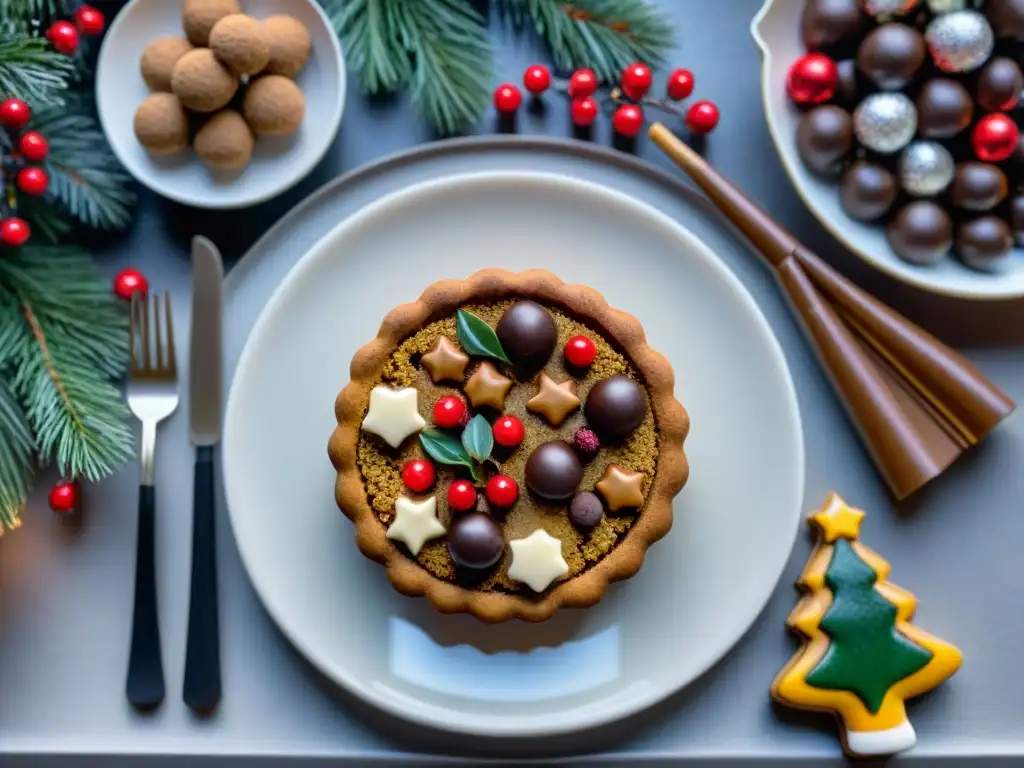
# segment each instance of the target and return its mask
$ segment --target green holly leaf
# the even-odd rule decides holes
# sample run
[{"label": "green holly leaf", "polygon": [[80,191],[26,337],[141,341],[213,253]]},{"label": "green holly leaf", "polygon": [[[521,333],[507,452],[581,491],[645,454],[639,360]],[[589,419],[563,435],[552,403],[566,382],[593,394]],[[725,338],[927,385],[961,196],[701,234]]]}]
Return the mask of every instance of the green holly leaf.
[{"label": "green holly leaf", "polygon": [[462,434],[462,445],[469,456],[478,461],[485,461],[490,455],[494,444],[491,426],[484,416],[476,415],[467,424]]},{"label": "green holly leaf", "polygon": [[457,335],[461,346],[466,353],[472,355],[490,357],[506,363],[510,362],[494,330],[484,320],[470,312],[460,309],[457,313]]},{"label": "green holly leaf", "polygon": [[424,451],[433,459],[440,464],[456,466],[465,466],[472,469],[474,465],[472,459],[460,441],[451,434],[433,429],[428,429],[420,433],[419,438]]}]

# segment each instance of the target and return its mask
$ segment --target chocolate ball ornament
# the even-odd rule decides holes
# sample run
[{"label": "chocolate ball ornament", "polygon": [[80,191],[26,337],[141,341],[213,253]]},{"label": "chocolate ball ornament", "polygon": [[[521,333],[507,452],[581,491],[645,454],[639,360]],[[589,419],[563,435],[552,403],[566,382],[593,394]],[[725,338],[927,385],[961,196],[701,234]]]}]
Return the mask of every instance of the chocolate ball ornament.
[{"label": "chocolate ball ornament", "polygon": [[830,173],[838,170],[840,161],[853,149],[853,139],[852,120],[850,114],[840,107],[829,105],[817,106],[808,112],[801,118],[797,131],[797,147],[801,158],[808,167],[819,173]]},{"label": "chocolate ball ornament", "polygon": [[1017,247],[1024,247],[1024,194],[1017,194],[1012,199],[1010,203],[1010,221],[1013,234]]},{"label": "chocolate ball ornament", "polygon": [[549,360],[557,341],[557,329],[550,313],[543,306],[531,301],[519,301],[506,309],[496,326],[496,334],[506,354],[513,363],[528,370],[540,369]]},{"label": "chocolate ball ornament", "polygon": [[926,48],[923,36],[919,31],[905,24],[899,23],[888,23],[877,27],[865,37],[858,48],[857,63],[861,71],[871,79],[879,88],[886,90],[896,90],[906,86],[924,63],[926,56]]},{"label": "chocolate ball ornament", "polygon": [[994,46],[994,37],[993,32],[985,16],[979,12],[971,10],[962,10],[936,16],[929,24],[924,35],[932,58],[937,67],[944,72],[968,72],[978,68],[990,57]]},{"label": "chocolate ball ornament", "polygon": [[953,180],[955,172],[955,163],[952,154],[940,143],[929,141],[918,141],[910,144],[900,156],[899,165],[900,182],[903,189],[910,194],[919,197],[930,197],[938,194],[948,187]]},{"label": "chocolate ball ornament", "polygon": [[524,476],[527,487],[538,496],[548,501],[563,501],[573,496],[582,478],[583,471],[581,463],[576,453],[568,443],[557,440],[541,444],[531,454],[525,466]]},{"label": "chocolate ball ornament", "polygon": [[896,152],[906,146],[912,139],[917,129],[917,116],[915,107],[909,98],[901,93],[875,93],[864,99],[855,110],[853,116],[853,124],[856,137],[866,148],[884,154]]},{"label": "chocolate ball ornament", "polygon": [[580,492],[573,498],[569,508],[569,519],[576,527],[584,531],[589,531],[595,528],[601,521],[604,515],[604,508],[601,499],[595,494],[591,492]]},{"label": "chocolate ball ornament", "polygon": [[474,512],[456,517],[448,529],[446,538],[449,554],[457,566],[477,570],[490,568],[500,560],[504,552],[505,545],[501,528],[495,520],[486,514]]},{"label": "chocolate ball ornament", "polygon": [[861,5],[861,0],[807,0],[802,14],[802,34],[805,47],[809,50],[814,50],[835,45],[845,41],[859,38],[865,26],[867,20]]},{"label": "chocolate ball ornament", "polygon": [[838,79],[836,89],[833,98],[839,103],[852,108],[856,104],[860,85],[857,72],[857,65],[855,59],[845,59],[837,62]]},{"label": "chocolate ball ornament", "polygon": [[866,161],[858,161],[849,167],[843,176],[840,186],[840,198],[841,206],[848,216],[858,221],[871,221],[886,215],[895,201],[899,190],[895,176],[882,166]]},{"label": "chocolate ball ornament", "polygon": [[954,250],[958,258],[966,265],[971,268],[984,271],[992,269],[1009,256],[1013,246],[1013,237],[1009,226],[1002,218],[995,216],[986,216],[964,223],[958,230]]},{"label": "chocolate ball ornament", "polygon": [[1024,84],[1024,75],[1016,62],[1008,57],[996,57],[989,61],[980,72],[976,87],[977,101],[979,106],[986,110],[995,112],[1011,110],[1019,102]]},{"label": "chocolate ball ornament", "polygon": [[933,264],[951,249],[953,237],[951,219],[945,210],[934,202],[922,200],[909,203],[900,210],[889,224],[886,234],[889,243],[896,255],[907,262],[917,265],[924,266]]},{"label": "chocolate ball ornament", "polygon": [[620,439],[626,436],[642,423],[647,413],[647,402],[640,385],[632,379],[624,375],[617,374],[598,382],[591,390],[585,403],[585,415],[590,427],[601,436]]},{"label": "chocolate ball ornament", "polygon": [[917,96],[916,105],[920,135],[926,138],[949,138],[955,136],[969,126],[973,118],[974,104],[969,92],[960,82],[946,78],[937,78],[924,83]]},{"label": "chocolate ball ornament", "polygon": [[956,207],[966,211],[980,212],[989,210],[1001,202],[1006,196],[1008,189],[1007,179],[1002,170],[994,165],[977,162],[963,162],[956,167],[955,176],[950,192],[950,199]]},{"label": "chocolate ball ornament", "polygon": [[804,105],[819,104],[829,100],[836,90],[839,74],[835,61],[823,53],[808,53],[795,60],[787,72],[786,83],[787,94],[797,104]]},{"label": "chocolate ball ornament", "polygon": [[987,17],[996,36],[1000,38],[1019,38],[1024,37],[1024,0],[990,0],[985,8]]},{"label": "chocolate ball ornament", "polygon": [[901,15],[914,9],[920,0],[863,0],[864,9],[872,16],[878,16]]}]

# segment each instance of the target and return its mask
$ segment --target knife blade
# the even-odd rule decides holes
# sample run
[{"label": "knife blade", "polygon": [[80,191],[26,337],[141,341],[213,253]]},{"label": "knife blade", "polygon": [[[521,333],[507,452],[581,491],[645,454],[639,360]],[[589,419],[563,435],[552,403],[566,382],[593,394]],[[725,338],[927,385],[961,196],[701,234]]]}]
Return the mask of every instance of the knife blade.
[{"label": "knife blade", "polygon": [[196,446],[194,486],[192,561],[189,611],[183,691],[183,700],[195,714],[205,715],[217,709],[221,696],[218,591],[217,584],[214,449],[221,435],[221,325],[223,266],[219,252],[212,242],[203,237],[194,237],[192,245],[192,323],[190,340],[189,391],[191,440]]}]

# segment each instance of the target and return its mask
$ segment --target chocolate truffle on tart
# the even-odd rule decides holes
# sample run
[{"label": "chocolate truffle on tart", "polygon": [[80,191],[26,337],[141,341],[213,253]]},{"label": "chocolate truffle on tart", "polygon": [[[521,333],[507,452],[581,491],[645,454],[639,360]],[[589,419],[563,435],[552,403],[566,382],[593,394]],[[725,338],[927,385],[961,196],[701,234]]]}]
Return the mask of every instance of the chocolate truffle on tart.
[{"label": "chocolate truffle on tart", "polygon": [[385,565],[390,582],[402,594],[425,597],[441,613],[468,612],[484,622],[547,620],[563,607],[585,608],[598,602],[611,582],[629,578],[641,568],[647,548],[667,533],[672,523],[672,500],[687,480],[688,467],[682,446],[689,430],[688,414],[674,398],[674,375],[666,359],[649,347],[638,320],[612,308],[590,287],[566,284],[547,271],[508,272],[489,268],[464,279],[435,282],[415,302],[397,307],[385,317],[377,337],[357,352],[351,364],[351,379],[334,404],[338,423],[327,448],[337,474],[335,493],[338,506],[355,524],[357,545],[364,555]]}]

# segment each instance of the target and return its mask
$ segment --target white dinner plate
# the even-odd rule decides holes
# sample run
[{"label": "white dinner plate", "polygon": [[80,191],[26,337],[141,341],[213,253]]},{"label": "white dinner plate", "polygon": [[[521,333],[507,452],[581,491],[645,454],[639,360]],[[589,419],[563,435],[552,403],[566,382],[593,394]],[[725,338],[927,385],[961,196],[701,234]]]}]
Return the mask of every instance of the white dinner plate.
[{"label": "white dinner plate", "polygon": [[[783,570],[802,517],[804,458],[797,399],[780,347],[750,295],[709,249],[684,228],[645,204],[595,184],[542,173],[484,172],[440,178],[382,198],[343,222],[301,259],[268,302],[247,341],[231,388],[226,416],[223,463],[229,514],[244,564],[263,602],[288,639],[326,676],[380,710],[428,727],[487,736],[524,737],[558,734],[600,725],[642,710],[693,681],[734,646],[761,611]],[[639,575],[612,587],[600,604],[583,611],[563,611],[547,623],[486,626],[467,616],[438,615],[423,601],[396,594],[379,565],[364,558],[354,545],[352,524],[338,511],[333,498],[334,471],[326,454],[336,394],[347,383],[352,354],[375,335],[383,315],[440,278],[464,276],[489,265],[513,270],[546,267],[568,281],[589,284],[644,324],[651,344],[671,360],[677,376],[676,395],[691,413],[692,429],[686,443],[692,475],[676,502],[672,533],[652,547]]]}]

